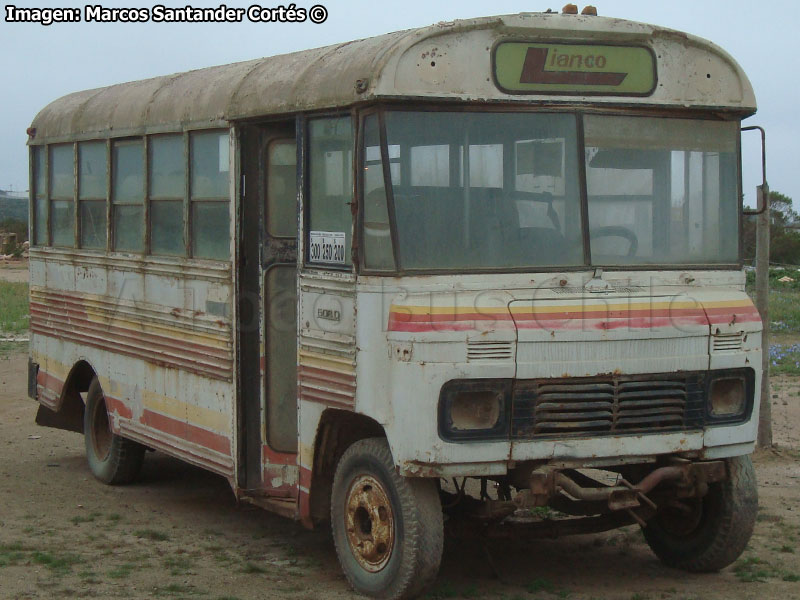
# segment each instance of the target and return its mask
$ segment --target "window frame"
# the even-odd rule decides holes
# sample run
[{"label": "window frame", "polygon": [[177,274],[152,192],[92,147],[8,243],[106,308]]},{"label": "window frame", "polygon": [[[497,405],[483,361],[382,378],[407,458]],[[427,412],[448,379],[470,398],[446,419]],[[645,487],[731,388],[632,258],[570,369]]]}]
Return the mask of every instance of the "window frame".
[{"label": "window frame", "polygon": [[[233,259],[233,253],[230,247],[232,237],[231,230],[231,223],[233,219],[231,213],[231,183],[235,181],[235,169],[232,169],[231,158],[233,154],[229,149],[228,164],[229,168],[226,195],[218,197],[194,197],[192,183],[193,173],[192,162],[193,158],[192,147],[192,139],[195,135],[223,133],[227,136],[229,148],[234,135],[230,127],[226,128],[215,127],[215,128],[187,130],[183,132],[185,137],[186,175],[186,200],[184,206],[184,233],[186,241],[186,257],[198,260],[230,263]],[[201,203],[223,203],[227,205],[228,225],[228,258],[195,257],[194,246],[194,206]]]},{"label": "window frame", "polygon": [[[49,247],[50,243],[49,227],[50,223],[49,214],[49,193],[48,182],[49,178],[48,171],[49,166],[48,149],[46,144],[34,145],[29,147],[29,188],[30,192],[29,219],[29,238],[32,247]],[[41,202],[45,209],[44,230],[44,240],[40,240],[38,228],[39,224],[37,206]],[[41,154],[42,160],[41,168],[42,174],[42,189],[40,193],[37,179],[40,171],[36,156]]]},{"label": "window frame", "polygon": [[[357,158],[359,147],[357,143],[360,133],[358,112],[354,108],[349,110],[328,111],[303,114],[300,119],[302,158],[302,182],[300,187],[302,196],[303,229],[302,234],[302,267],[322,271],[332,271],[346,273],[357,273],[360,259],[359,229],[357,216],[361,211],[361,202],[357,200],[359,187],[357,183],[359,162]],[[311,167],[310,163],[311,149],[310,122],[315,120],[345,118],[351,119],[351,139],[353,143],[351,164],[350,168],[351,178],[350,222],[351,226],[350,247],[345,247],[345,252],[350,252],[350,264],[338,265],[331,263],[312,262],[310,258],[311,208]]]},{"label": "window frame", "polygon": [[[190,200],[189,194],[190,178],[189,145],[189,136],[187,131],[154,133],[146,136],[145,193],[146,216],[145,229],[145,252],[148,256],[176,258],[185,258],[190,257],[191,244],[188,238],[190,231],[188,227],[188,221],[187,206]],[[154,196],[152,190],[153,171],[151,162],[152,156],[152,143],[155,138],[171,137],[180,138],[182,152],[181,157],[184,171],[183,176],[183,191],[180,197]],[[181,252],[177,254],[170,254],[154,253],[152,246],[152,233],[153,227],[152,218],[154,202],[180,202],[182,219],[181,240]]]},{"label": "window frame", "polygon": [[[114,253],[130,254],[148,256],[147,233],[147,162],[147,151],[146,136],[132,136],[128,137],[112,138],[110,147],[109,164],[111,183],[109,193],[110,217],[109,230],[111,234],[110,238],[109,251]],[[142,199],[140,204],[128,201],[115,202],[115,188],[118,176],[114,161],[114,150],[117,144],[133,146],[137,142],[141,143],[142,171]],[[141,224],[142,229],[141,250],[133,250],[117,249],[116,208],[121,206],[141,206],[143,222]]]},{"label": "window frame", "polygon": [[[228,158],[228,182],[225,195],[214,198],[191,198],[191,135],[216,132],[226,135],[230,147],[234,134],[232,127],[217,127],[198,129],[167,130],[139,135],[128,135],[116,137],[87,137],[65,142],[34,144],[29,145],[29,187],[31,191],[29,207],[29,238],[33,247],[71,249],[113,256],[117,254],[134,255],[143,259],[209,261],[220,263],[229,263],[234,259],[230,256],[226,259],[197,257],[192,255],[192,202],[214,202],[226,205],[229,226],[227,230],[228,249],[231,243],[231,210],[232,202],[231,189],[235,175],[235,163],[230,152]],[[184,190],[181,198],[151,197],[150,190],[151,176],[150,153],[151,137],[180,136],[183,150],[184,178]],[[115,144],[126,142],[141,143],[143,194],[141,204],[128,201],[114,202],[114,188],[116,181],[113,156]],[[162,201],[181,201],[183,248],[183,254],[153,254],[151,246],[151,203]],[[106,165],[105,192],[103,197],[80,198],[80,145],[93,143],[104,144]],[[143,235],[141,250],[115,250],[117,232],[114,223],[114,206],[141,206],[144,220],[141,224]],[[86,248],[82,246],[80,212],[82,203],[104,201],[106,222],[104,247]],[[50,174],[52,148],[70,146],[72,165],[72,182],[71,195],[54,197],[51,192],[52,178]],[[52,201],[67,201],[72,203],[72,246],[53,246],[52,221]],[[36,213],[36,207],[40,201],[45,209],[44,233],[47,239],[40,240],[36,230],[41,224]],[[43,175],[42,186],[37,185],[38,166],[37,155],[41,155]]]},{"label": "window frame", "polygon": [[[77,249],[77,209],[76,205],[77,189],[77,167],[76,163],[77,151],[77,142],[46,144],[46,178],[48,234],[48,247],[67,249]],[[72,159],[72,180],[71,193],[69,197],[60,195],[56,196],[53,192],[52,162],[52,153],[56,148],[69,148]],[[70,202],[72,209],[72,240],[71,244],[63,245],[55,243],[55,233],[53,227],[54,202]]]},{"label": "window frame", "polygon": [[[363,214],[364,210],[363,185],[364,144],[363,131],[365,117],[375,113],[382,115],[387,111],[414,112],[492,112],[575,114],[577,129],[577,161],[584,265],[574,266],[531,266],[518,268],[456,269],[416,269],[404,268],[397,261],[398,250],[394,231],[392,240],[395,259],[395,271],[368,269],[363,252],[358,253],[358,274],[381,276],[397,276],[447,274],[451,275],[505,273],[546,272],[578,272],[600,268],[619,271],[715,270],[739,270],[743,265],[741,234],[743,225],[742,204],[741,134],[736,136],[737,184],[736,194],[739,237],[738,252],[738,261],[734,263],[700,263],[608,265],[592,262],[589,235],[587,179],[585,156],[584,115],[607,115],[631,117],[651,117],[706,121],[734,121],[741,127],[741,120],[737,115],[730,119],[720,118],[719,114],[701,110],[683,111],[660,111],[645,109],[623,113],[613,110],[605,110],[601,107],[519,106],[488,106],[484,105],[458,106],[435,103],[408,103],[402,104],[378,104],[359,111],[356,156],[356,196],[358,204],[357,239],[354,243],[360,250],[364,248]],[[394,192],[391,187],[386,190],[392,230],[397,229],[394,214]],[[382,160],[386,151],[386,135],[385,122],[381,119],[381,132]]]},{"label": "window frame", "polygon": [[[91,252],[107,252],[109,248],[109,235],[110,231],[109,214],[109,204],[111,180],[111,161],[110,156],[111,148],[110,139],[89,139],[76,142],[75,161],[76,183],[75,189],[76,223],[77,234],[76,239],[76,248]],[[105,166],[104,191],[103,197],[97,197],[81,198],[81,176],[80,147],[85,144],[103,144]],[[104,204],[105,223],[104,244],[100,247],[83,247],[83,226],[81,218],[81,208],[84,202],[100,202],[101,200]]]}]

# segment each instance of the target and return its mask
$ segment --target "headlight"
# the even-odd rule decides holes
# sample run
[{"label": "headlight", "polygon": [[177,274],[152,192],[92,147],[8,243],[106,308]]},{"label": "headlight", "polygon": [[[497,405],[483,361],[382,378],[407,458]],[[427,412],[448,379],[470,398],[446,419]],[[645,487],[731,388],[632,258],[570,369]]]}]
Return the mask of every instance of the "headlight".
[{"label": "headlight", "polygon": [[740,376],[714,379],[711,383],[709,398],[709,404],[710,414],[714,417],[728,417],[743,414],[747,402],[746,387],[744,378]]},{"label": "headlight", "polygon": [[439,405],[439,429],[441,438],[450,440],[471,439],[496,439],[508,436],[508,420],[507,399],[509,398],[511,385],[510,380],[455,380],[447,383],[442,387]]},{"label": "headlight", "polygon": [[453,397],[450,408],[450,424],[453,431],[485,430],[494,428],[497,424],[501,415],[503,399],[502,394],[489,391],[463,391]]}]

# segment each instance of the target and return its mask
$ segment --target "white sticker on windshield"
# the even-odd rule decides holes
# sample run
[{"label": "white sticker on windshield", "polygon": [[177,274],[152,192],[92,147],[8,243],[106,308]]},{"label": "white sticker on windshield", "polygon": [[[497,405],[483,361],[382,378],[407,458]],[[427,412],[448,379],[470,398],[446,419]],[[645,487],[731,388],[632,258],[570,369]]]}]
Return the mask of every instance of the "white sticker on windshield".
[{"label": "white sticker on windshield", "polygon": [[310,231],[310,240],[309,257],[312,262],[321,262],[337,264],[345,264],[345,232]]}]

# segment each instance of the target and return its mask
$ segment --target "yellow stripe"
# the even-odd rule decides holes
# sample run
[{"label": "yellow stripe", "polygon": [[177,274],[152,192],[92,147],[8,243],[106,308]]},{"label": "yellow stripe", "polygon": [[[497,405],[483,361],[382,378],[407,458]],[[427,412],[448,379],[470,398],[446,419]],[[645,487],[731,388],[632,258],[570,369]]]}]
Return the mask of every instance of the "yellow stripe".
[{"label": "yellow stripe", "polygon": [[198,426],[225,435],[230,434],[230,420],[228,416],[216,411],[170,398],[147,390],[142,390],[142,399],[144,407],[174,418],[180,421],[185,421],[192,425]]},{"label": "yellow stripe", "polygon": [[353,374],[355,369],[352,360],[344,358],[319,354],[310,352],[301,349],[298,353],[298,364],[306,366],[310,366],[347,374]]},{"label": "yellow stripe", "polygon": [[38,352],[32,352],[31,357],[34,362],[40,365],[47,374],[57,378],[64,382],[68,376],[71,368],[59,362],[48,356]]},{"label": "yellow stripe", "polygon": [[87,317],[89,321],[107,326],[112,325],[146,333],[158,334],[188,342],[223,350],[228,350],[230,342],[224,335],[212,336],[187,332],[183,329],[151,323],[145,323],[115,316],[110,317],[87,310]]}]

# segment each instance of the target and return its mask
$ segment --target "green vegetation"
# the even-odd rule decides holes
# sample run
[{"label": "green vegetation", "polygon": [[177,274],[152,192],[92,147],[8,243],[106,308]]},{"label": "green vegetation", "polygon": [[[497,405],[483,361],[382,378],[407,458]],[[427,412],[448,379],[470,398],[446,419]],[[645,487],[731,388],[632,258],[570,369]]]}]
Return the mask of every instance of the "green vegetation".
[{"label": "green vegetation", "polygon": [[540,592],[547,592],[552,594],[556,594],[554,584],[550,581],[546,579],[542,578],[538,578],[529,583],[526,587],[526,591],[531,594],[536,594]]},{"label": "green vegetation", "polygon": [[0,334],[5,334],[18,335],[27,331],[29,324],[28,284],[23,282],[12,282],[0,281]]},{"label": "green vegetation", "polygon": [[165,558],[163,565],[170,570],[170,575],[177,576],[190,574],[194,564],[192,560],[188,558],[179,556]]},{"label": "green vegetation", "polygon": [[[787,196],[776,191],[770,191],[771,222],[770,229],[770,262],[777,264],[800,264],[800,234],[786,226],[799,221],[797,213],[792,209],[792,199]],[[756,216],[744,218],[742,241],[744,258],[749,261],[755,256],[756,246]]]},{"label": "green vegetation", "polygon": [[746,583],[759,582],[764,582],[771,577],[775,577],[778,573],[771,565],[763,560],[756,557],[747,557],[737,562],[734,566],[734,572],[739,580]]},{"label": "green vegetation", "polygon": [[127,578],[136,567],[136,565],[132,563],[124,563],[112,569],[108,573],[109,577],[116,579],[122,579]]},{"label": "green vegetation", "polygon": [[18,542],[10,544],[4,544],[0,545],[0,567],[11,566],[15,566],[25,559],[26,555],[24,546]]},{"label": "green vegetation", "polygon": [[56,574],[62,575],[70,572],[73,565],[83,562],[80,556],[71,553],[57,554],[49,552],[33,551],[30,556],[31,560],[35,563],[40,564],[45,566]]},{"label": "green vegetation", "polygon": [[251,562],[246,562],[243,566],[241,570],[242,573],[251,574],[258,574],[265,573],[266,569],[261,566]]},{"label": "green vegetation", "polygon": [[93,512],[87,515],[79,515],[71,518],[70,522],[76,525],[83,523],[93,522],[98,517],[102,516],[102,514],[98,512]]},{"label": "green vegetation", "polygon": [[153,541],[165,541],[169,539],[169,536],[165,533],[158,531],[150,529],[142,529],[134,532],[135,536],[142,539],[147,539]]},{"label": "green vegetation", "polygon": [[[769,307],[770,332],[779,336],[785,336],[796,337],[800,336],[800,272],[795,268],[778,269],[772,268],[769,274],[769,284],[770,288]],[[769,347],[771,374],[775,375],[784,374],[800,376],[800,344],[773,343]],[[755,272],[747,272],[747,291],[755,300]],[[780,282],[780,278],[788,277],[794,281]]]}]

